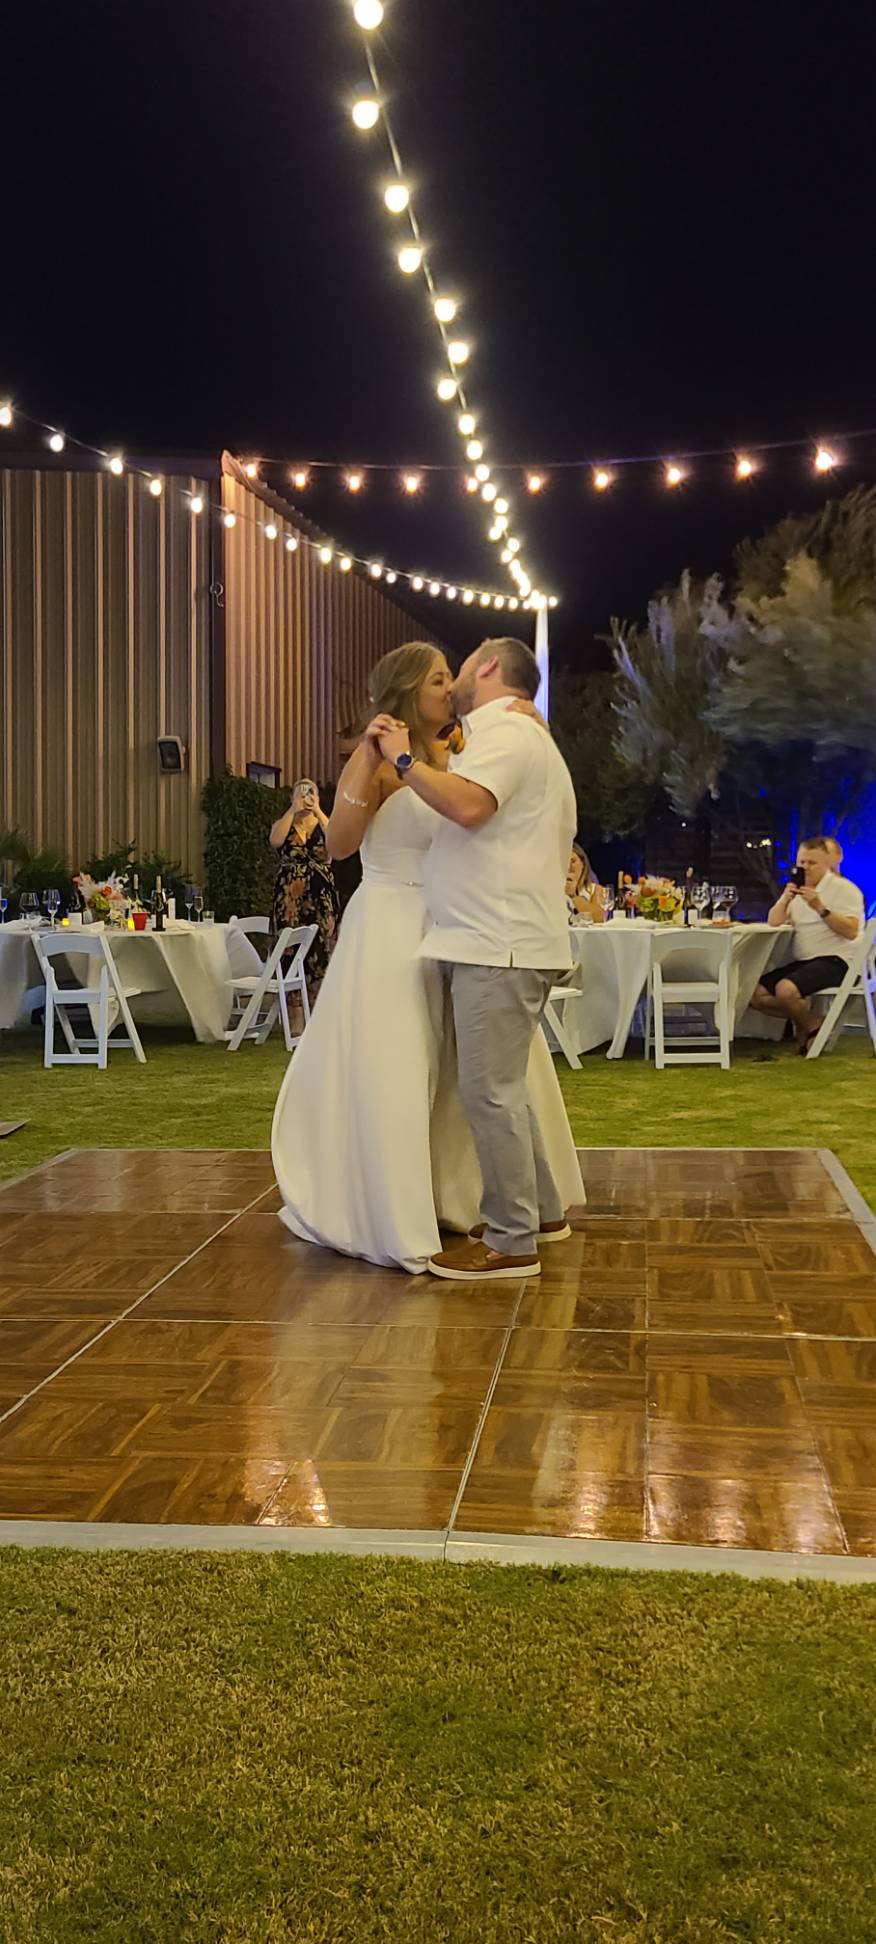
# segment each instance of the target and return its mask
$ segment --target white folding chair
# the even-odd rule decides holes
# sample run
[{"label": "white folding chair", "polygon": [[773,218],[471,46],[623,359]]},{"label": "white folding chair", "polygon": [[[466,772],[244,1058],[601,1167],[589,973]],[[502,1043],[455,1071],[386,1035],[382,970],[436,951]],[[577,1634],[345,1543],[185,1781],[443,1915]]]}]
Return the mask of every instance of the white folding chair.
[{"label": "white folding chair", "polygon": [[249,936],[264,936],[270,934],[271,924],[270,918],[265,916],[253,916],[242,918],[232,915],[229,920],[229,924]]},{"label": "white folding chair", "polygon": [[[665,933],[657,929],[651,938],[651,970],[647,1000],[645,1054],[648,1059],[653,1038],[656,1068],[662,1069],[669,1064],[717,1064],[729,1070],[731,1033],[730,970],[733,951],[733,933],[667,928]],[[666,1035],[666,1011],[676,1006],[714,1007],[714,1033]],[[667,1048],[693,1048],[686,1052]]]},{"label": "white folding chair", "polygon": [[565,1006],[568,1001],[581,996],[581,967],[576,963],[566,982],[552,986],[542,1016],[542,1027],[546,1036],[550,1031],[571,1068],[579,1070],[582,1064],[566,1026],[565,1015]]},{"label": "white folding chair", "polygon": [[[91,936],[79,934],[56,935],[34,935],[34,948],[45,978],[44,1066],[90,1064],[106,1070],[109,1048],[133,1050],[139,1063],[146,1063],[146,1057],[128,1003],[129,999],[136,996],[139,988],[123,987],[105,935]],[[97,964],[97,978],[84,985],[59,986],[52,961],[66,957],[87,959]],[[69,1014],[92,1008],[97,1012],[97,1033],[81,1036],[75,1030]],[[111,993],[127,1032],[125,1037],[110,1037],[109,1013]],[[55,1020],[56,1014],[68,1051],[64,1053],[55,1052]]]},{"label": "white folding chair", "polygon": [[845,976],[838,986],[823,989],[815,998],[829,998],[830,1002],[821,1025],[808,1053],[809,1058],[817,1057],[832,1044],[833,1040],[846,1023],[842,1017],[850,1000],[863,999],[866,1023],[874,1054],[876,1054],[876,915],[866,924],[857,942]]},{"label": "white folding chair", "polygon": [[[233,994],[249,995],[239,1023],[227,1033],[229,1052],[238,1050],[244,1038],[253,1038],[259,1045],[265,1042],[279,1015],[282,1020],[286,1046],[291,1054],[302,1035],[292,1035],[287,998],[292,993],[300,999],[305,1028],[310,1017],[310,1007],[305,974],[305,961],[318,929],[312,925],[298,928],[284,928],[260,975],[233,979],[229,982]],[[282,961],[289,952],[293,954],[291,963],[284,971]]]},{"label": "white folding chair", "polygon": [[[249,939],[270,936],[271,920],[266,916],[250,916],[242,918],[232,915],[229,920],[229,932],[233,929]],[[235,988],[232,994],[232,1007],[230,1017],[230,1031],[235,1028],[245,1012],[251,996],[241,985],[239,989]],[[229,940],[230,952],[232,959],[232,978],[251,976],[243,974],[235,975],[233,965],[233,949]]]}]

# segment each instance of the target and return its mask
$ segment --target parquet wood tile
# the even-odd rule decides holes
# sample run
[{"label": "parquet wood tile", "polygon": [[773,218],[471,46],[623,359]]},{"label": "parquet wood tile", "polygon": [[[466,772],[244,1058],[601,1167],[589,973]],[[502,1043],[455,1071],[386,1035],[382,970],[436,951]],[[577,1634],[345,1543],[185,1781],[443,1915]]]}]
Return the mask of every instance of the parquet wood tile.
[{"label": "parquet wood tile", "polygon": [[572,1240],[544,1252],[542,1278],[524,1285],[448,1286],[307,1248],[279,1224],[268,1155],[128,1150],[75,1154],[0,1190],[0,1516],[189,1524],[261,1524],[443,1531],[465,1478],[458,1530],[876,1555],[876,1256],[817,1153],[793,1151],[595,1150],[583,1155],[588,1207],[574,1213]]}]

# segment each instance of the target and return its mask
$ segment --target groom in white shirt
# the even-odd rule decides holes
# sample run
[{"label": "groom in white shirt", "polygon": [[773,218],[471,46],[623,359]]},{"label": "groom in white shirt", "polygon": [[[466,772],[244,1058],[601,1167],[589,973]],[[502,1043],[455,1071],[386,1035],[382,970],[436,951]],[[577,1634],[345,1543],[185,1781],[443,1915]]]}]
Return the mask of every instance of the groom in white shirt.
[{"label": "groom in white shirt", "polygon": [[428,1265],[435,1276],[466,1281],[528,1278],[540,1274],[539,1242],[564,1240],[571,1232],[527,1095],[527,1068],[531,1043],[553,983],[571,964],[564,880],[578,819],[570,774],[548,732],[534,717],[508,711],[515,699],[534,699],[540,679],[535,657],[526,645],[511,638],[484,642],[465,662],[454,684],[455,712],[466,719],[467,745],[445,773],[411,757],[407,730],[401,725],[381,737],[381,750],[402,779],[443,818],[427,858],[423,888],[432,923],[421,948],[422,955],[445,963],[451,992],[458,1049],[460,1091],[483,1175],[482,1227],[466,1244],[435,1256]]}]

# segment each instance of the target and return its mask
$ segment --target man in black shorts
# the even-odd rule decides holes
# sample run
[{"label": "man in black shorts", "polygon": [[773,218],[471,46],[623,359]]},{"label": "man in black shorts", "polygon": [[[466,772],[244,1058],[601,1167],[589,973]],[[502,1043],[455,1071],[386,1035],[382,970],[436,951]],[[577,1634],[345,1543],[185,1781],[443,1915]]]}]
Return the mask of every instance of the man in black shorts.
[{"label": "man in black shorts", "polygon": [[757,1011],[791,1019],[800,1053],[806,1055],[824,1017],[812,1011],[808,1001],[819,991],[841,984],[865,920],[863,893],[832,867],[826,840],[820,836],[803,841],[796,860],[806,879],[800,887],[790,883],[768,913],[768,922],[775,926],[790,924],[795,928],[787,962],[762,977],[750,1003]]}]

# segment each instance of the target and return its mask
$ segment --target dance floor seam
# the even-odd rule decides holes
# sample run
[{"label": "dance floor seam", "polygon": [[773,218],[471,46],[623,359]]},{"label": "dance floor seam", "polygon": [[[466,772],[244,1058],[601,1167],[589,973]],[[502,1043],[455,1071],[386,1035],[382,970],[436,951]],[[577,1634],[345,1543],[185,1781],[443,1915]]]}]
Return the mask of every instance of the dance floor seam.
[{"label": "dance floor seam", "polygon": [[876,1565],[876,1221],[834,1156],[818,1149],[581,1150],[587,1198],[570,1242],[545,1250],[540,1280],[484,1287],[440,1284],[305,1247],[280,1227],[269,1156],[249,1151],[73,1150],[0,1189],[0,1537],[25,1543],[232,1544],[418,1552],[430,1557],[572,1559],[867,1577]]}]

